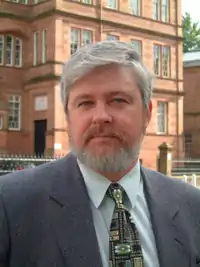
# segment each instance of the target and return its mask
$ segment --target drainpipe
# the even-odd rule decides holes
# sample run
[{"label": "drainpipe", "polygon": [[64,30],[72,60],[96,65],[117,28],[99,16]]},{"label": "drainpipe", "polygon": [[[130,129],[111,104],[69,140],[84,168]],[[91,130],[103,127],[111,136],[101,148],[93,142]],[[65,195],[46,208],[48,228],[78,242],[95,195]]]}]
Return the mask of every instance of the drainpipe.
[{"label": "drainpipe", "polygon": [[180,1],[181,0],[177,0],[176,2],[175,0],[176,6],[176,36],[177,40],[176,45],[176,78],[176,111],[177,116],[176,125],[176,134],[177,152],[177,158],[179,158],[180,154],[180,146],[179,129],[180,125],[179,124],[179,90],[179,82],[180,78],[179,73],[179,61],[178,44],[179,44],[178,37],[178,22],[179,24],[178,17],[178,1]]},{"label": "drainpipe", "polygon": [[103,9],[102,4],[102,0],[98,0],[98,11],[99,25],[100,40],[101,42],[102,38],[103,28],[102,21],[102,7]]}]

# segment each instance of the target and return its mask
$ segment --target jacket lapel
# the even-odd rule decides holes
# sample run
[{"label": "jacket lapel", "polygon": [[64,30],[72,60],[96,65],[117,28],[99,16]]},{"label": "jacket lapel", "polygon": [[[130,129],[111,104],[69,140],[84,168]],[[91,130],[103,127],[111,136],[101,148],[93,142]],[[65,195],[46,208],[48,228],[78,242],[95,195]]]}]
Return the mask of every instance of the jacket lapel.
[{"label": "jacket lapel", "polygon": [[67,267],[102,267],[102,265],[94,226],[90,204],[84,183],[75,158],[71,155],[70,155],[56,163],[52,169],[52,181],[51,191],[49,197],[49,214],[52,224],[52,228],[61,251],[62,256]]},{"label": "jacket lapel", "polygon": [[165,267],[169,267],[173,266],[180,267],[189,267],[191,262],[190,256],[187,250],[189,240],[186,234],[188,230],[184,228],[184,224],[182,219],[181,221],[181,216],[179,208],[179,203],[181,203],[181,199],[179,199],[178,192],[174,191],[170,191],[170,187],[166,186],[169,182],[165,176],[161,177],[161,174],[142,168],[141,170],[144,181],[144,185],[145,193],[151,217],[153,230],[155,236],[160,266]]}]

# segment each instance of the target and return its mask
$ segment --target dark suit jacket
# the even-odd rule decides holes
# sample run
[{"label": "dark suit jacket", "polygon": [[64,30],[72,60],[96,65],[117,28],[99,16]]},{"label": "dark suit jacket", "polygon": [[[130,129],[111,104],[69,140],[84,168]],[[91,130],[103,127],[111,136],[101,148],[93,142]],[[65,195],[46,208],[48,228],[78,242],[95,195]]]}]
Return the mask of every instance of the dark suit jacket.
[{"label": "dark suit jacket", "polygon": [[[102,267],[102,265],[87,192],[75,158],[70,153],[67,157],[41,166],[37,168],[17,172],[0,177],[0,266],[19,267]],[[200,222],[200,190],[192,187],[183,182],[169,178],[157,172],[141,168],[147,202],[149,207],[161,267],[189,267],[200,266]]]}]

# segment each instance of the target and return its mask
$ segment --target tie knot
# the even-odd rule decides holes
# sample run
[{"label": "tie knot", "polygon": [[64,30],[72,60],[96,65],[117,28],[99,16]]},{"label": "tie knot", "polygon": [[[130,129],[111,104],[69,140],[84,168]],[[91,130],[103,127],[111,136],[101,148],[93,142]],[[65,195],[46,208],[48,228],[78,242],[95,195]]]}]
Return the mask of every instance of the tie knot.
[{"label": "tie knot", "polygon": [[114,200],[116,205],[117,205],[118,208],[124,208],[124,198],[125,192],[121,185],[117,184],[118,183],[114,183],[110,185],[108,189],[108,195]]}]

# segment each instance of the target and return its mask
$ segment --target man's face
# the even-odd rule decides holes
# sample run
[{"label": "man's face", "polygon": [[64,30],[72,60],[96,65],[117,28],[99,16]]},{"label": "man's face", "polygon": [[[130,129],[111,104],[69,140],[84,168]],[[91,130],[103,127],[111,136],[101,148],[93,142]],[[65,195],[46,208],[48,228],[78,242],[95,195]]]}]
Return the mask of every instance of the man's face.
[{"label": "man's face", "polygon": [[70,144],[72,150],[82,162],[97,170],[103,172],[122,171],[135,161],[138,156],[140,148],[140,144],[151,116],[151,102],[149,109],[145,109],[139,88],[131,68],[113,65],[109,65],[95,69],[87,75],[75,83],[70,92],[67,110],[68,114],[68,129]]}]

